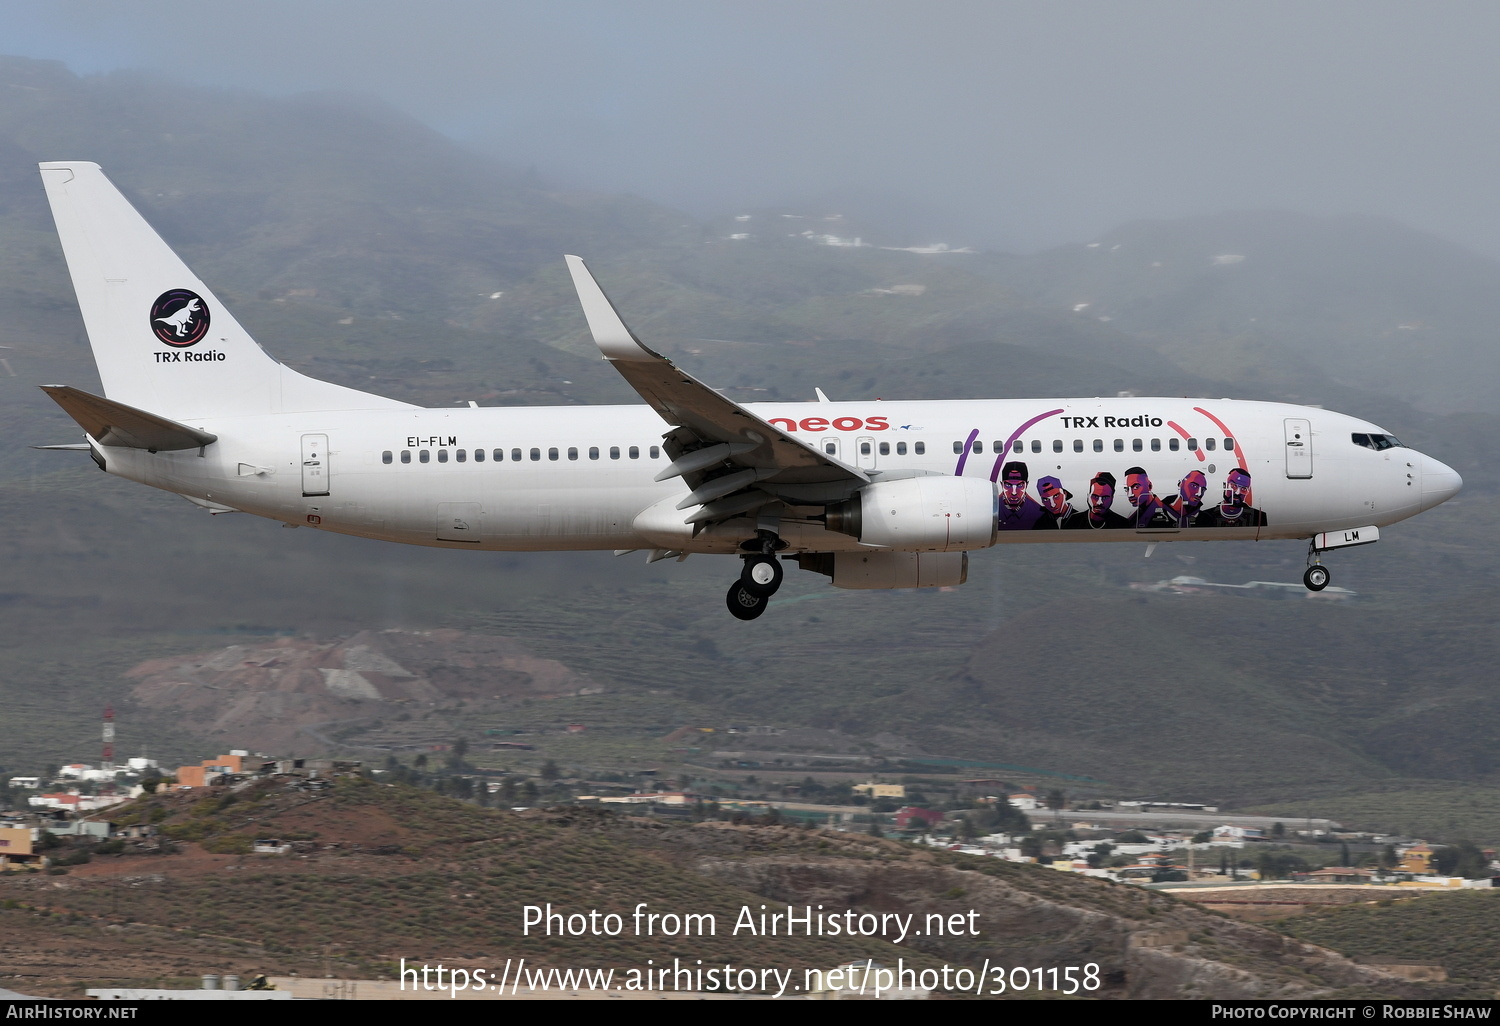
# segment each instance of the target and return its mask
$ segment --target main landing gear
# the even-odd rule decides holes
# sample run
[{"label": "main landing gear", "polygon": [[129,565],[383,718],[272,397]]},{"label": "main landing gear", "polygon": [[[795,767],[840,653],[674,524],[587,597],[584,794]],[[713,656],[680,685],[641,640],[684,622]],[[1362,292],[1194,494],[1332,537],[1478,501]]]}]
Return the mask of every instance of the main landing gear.
[{"label": "main landing gear", "polygon": [[732,615],[741,620],[752,620],[763,614],[769,603],[769,599],[780,587],[785,573],[775,552],[786,545],[773,531],[759,530],[757,539],[745,543],[742,547],[754,550],[742,556],[743,564],[740,578],[731,585],[726,597],[726,604]]},{"label": "main landing gear", "polygon": [[1303,582],[1308,591],[1319,592],[1325,589],[1330,583],[1331,575],[1328,569],[1320,562],[1321,550],[1317,549],[1314,542],[1310,542],[1307,557],[1309,561],[1304,573]]}]

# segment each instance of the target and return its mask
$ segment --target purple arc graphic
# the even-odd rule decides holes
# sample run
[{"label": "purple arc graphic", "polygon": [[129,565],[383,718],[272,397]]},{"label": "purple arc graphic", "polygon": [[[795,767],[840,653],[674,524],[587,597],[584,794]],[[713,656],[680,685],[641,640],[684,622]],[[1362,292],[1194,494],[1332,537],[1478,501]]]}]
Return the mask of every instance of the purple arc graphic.
[{"label": "purple arc graphic", "polygon": [[977,437],[979,433],[979,429],[975,428],[969,434],[964,444],[962,453],[960,455],[956,465],[955,476],[962,476],[969,455],[974,441]]},{"label": "purple arc graphic", "polygon": [[1007,439],[1001,452],[997,456],[989,476],[990,482],[996,482],[1014,442],[1024,434],[1029,428],[1046,419],[1060,414],[1065,411],[1060,408],[1034,417],[1020,425]]}]

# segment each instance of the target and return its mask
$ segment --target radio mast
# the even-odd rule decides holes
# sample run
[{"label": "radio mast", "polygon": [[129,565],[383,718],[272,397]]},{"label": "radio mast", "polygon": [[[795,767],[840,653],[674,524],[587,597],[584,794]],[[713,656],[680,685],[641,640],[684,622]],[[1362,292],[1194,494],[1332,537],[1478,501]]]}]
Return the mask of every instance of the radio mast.
[{"label": "radio mast", "polygon": [[107,706],[104,715],[102,734],[103,743],[101,761],[101,770],[110,771],[114,769],[114,739],[115,735],[114,712],[111,706]]}]

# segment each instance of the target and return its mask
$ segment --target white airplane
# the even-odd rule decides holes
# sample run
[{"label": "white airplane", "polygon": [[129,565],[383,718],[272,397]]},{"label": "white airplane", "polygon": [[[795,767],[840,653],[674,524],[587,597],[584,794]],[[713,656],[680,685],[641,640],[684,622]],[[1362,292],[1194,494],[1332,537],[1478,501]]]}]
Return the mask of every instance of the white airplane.
[{"label": "white airplane", "polygon": [[1306,587],[1319,591],[1330,582],[1321,552],[1377,541],[1379,529],[1437,505],[1461,490],[1460,475],[1369,422],[1321,409],[1263,402],[1154,398],[829,402],[738,404],[692,377],[635,338],[578,257],[566,257],[591,332],[601,351],[645,400],[646,406],[427,409],[304,376],[270,358],[91,162],[53,162],[40,169],[106,396],[63,385],[43,388],[85,431],[84,443],[43,448],[86,450],[105,472],[176,493],[215,513],[242,511],[298,526],[412,544],[483,550],[650,550],[650,560],[699,553],[737,554],[744,563],[726,598],[731,613],[744,621],[760,616],[783,579],[783,560],[830,577],[837,588],[906,588],[962,584],[969,552],[1001,543],[1307,539]]}]

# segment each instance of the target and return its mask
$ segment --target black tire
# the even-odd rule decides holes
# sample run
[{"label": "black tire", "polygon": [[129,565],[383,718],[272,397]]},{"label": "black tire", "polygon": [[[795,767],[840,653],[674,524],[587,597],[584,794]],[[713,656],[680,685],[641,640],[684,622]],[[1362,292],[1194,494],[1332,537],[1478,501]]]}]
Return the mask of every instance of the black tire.
[{"label": "black tire", "polygon": [[1316,592],[1324,590],[1330,582],[1331,576],[1327,568],[1318,563],[1308,567],[1304,574],[1304,585],[1309,591]]},{"label": "black tire", "polygon": [[779,560],[772,556],[760,555],[746,558],[742,570],[740,582],[748,592],[767,598],[775,594],[781,585],[784,577],[784,571]]},{"label": "black tire", "polygon": [[739,580],[731,585],[726,597],[726,604],[732,615],[741,620],[753,620],[763,614],[768,604],[768,597],[755,594],[747,589]]}]

